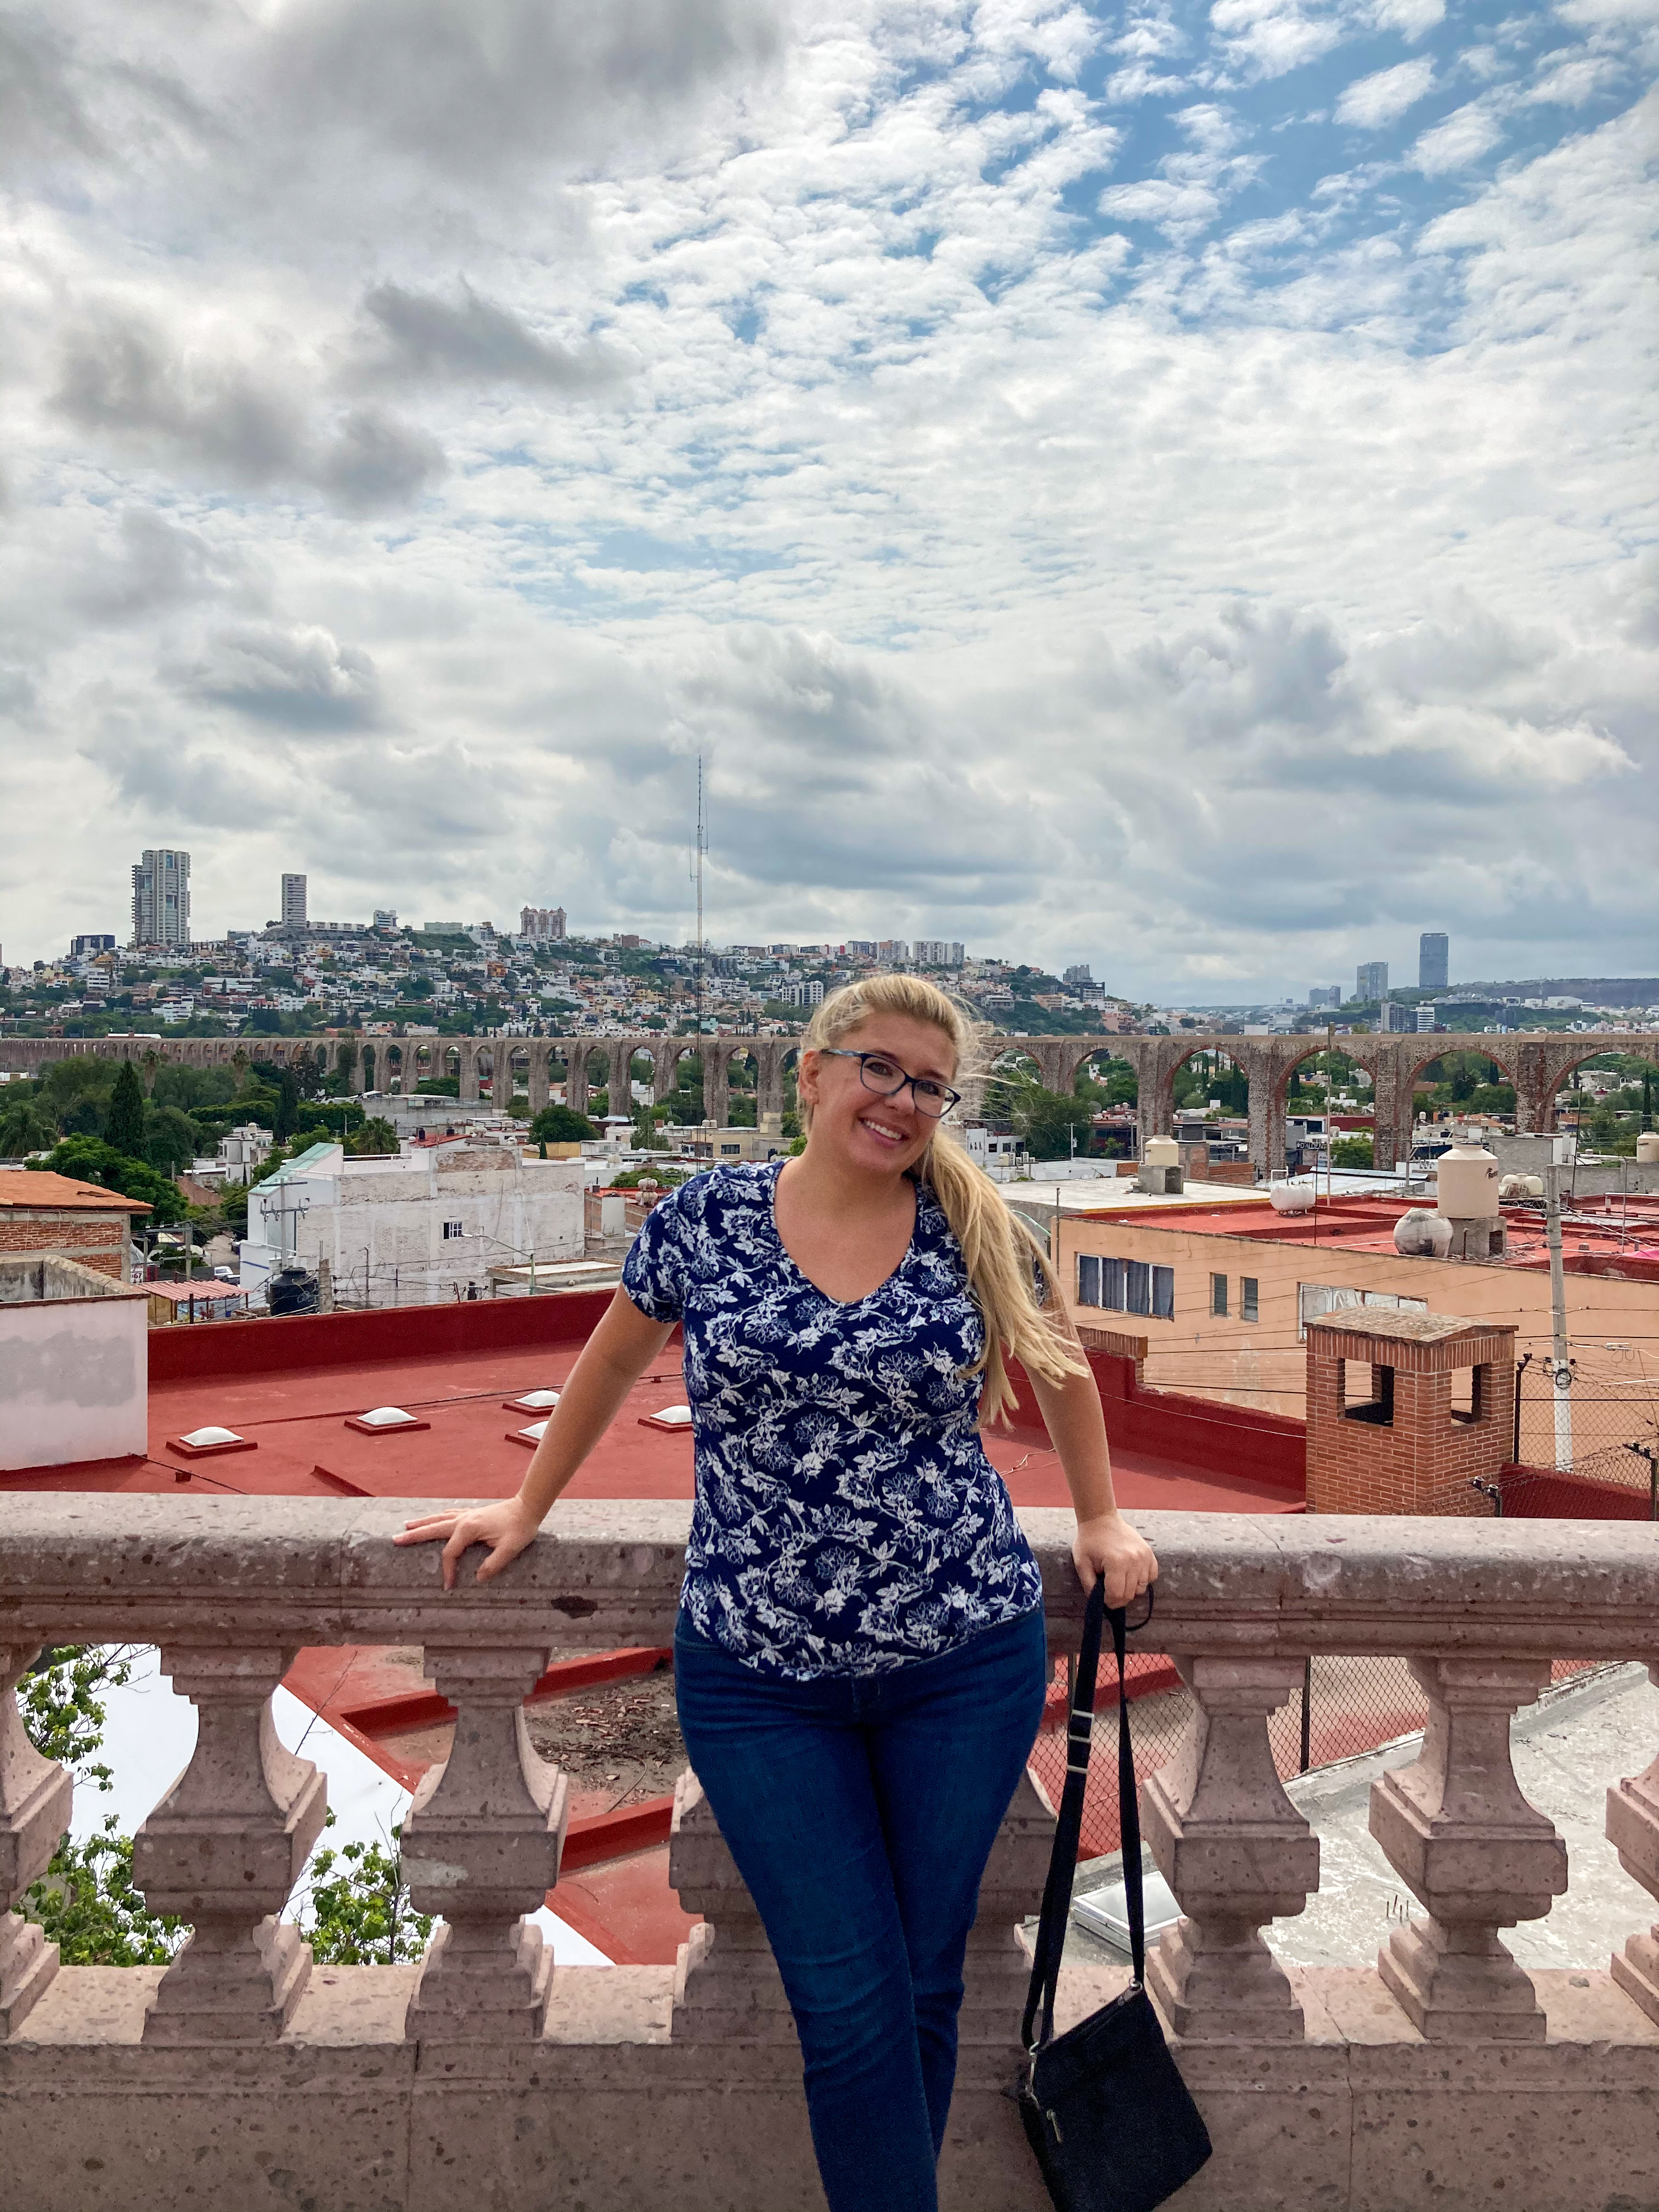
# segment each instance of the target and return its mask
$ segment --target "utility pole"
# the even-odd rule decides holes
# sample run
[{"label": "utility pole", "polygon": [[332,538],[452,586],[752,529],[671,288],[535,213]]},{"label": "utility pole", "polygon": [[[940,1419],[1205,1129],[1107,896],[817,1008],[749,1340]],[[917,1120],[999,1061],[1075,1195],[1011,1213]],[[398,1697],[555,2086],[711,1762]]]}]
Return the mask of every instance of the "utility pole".
[{"label": "utility pole", "polygon": [[1547,1244],[1550,1270],[1553,1327],[1553,1355],[1550,1364],[1553,1390],[1555,1465],[1558,1471],[1570,1470],[1573,1459],[1571,1401],[1571,1370],[1568,1354],[1561,1222],[1560,1187],[1561,1169],[1553,1164],[1545,1170]]}]

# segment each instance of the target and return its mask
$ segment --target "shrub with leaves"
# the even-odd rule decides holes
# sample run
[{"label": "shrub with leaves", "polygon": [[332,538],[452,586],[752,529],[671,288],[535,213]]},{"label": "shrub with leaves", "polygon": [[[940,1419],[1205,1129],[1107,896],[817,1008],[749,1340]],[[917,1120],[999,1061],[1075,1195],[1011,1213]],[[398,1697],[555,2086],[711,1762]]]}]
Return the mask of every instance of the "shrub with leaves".
[{"label": "shrub with leaves", "polygon": [[[61,1841],[45,1875],[26,1892],[21,1903],[26,1917],[40,1923],[68,1965],[166,1964],[189,1931],[183,1922],[152,1913],[132,1883],[132,1837],[118,1832],[116,1815],[110,1814],[100,1832],[80,1842],[67,1837]],[[46,1649],[17,1686],[18,1707],[26,1733],[37,1751],[71,1769],[78,1784],[111,1788],[111,1768],[99,1759],[106,1718],[103,1693],[124,1686],[134,1673],[135,1650],[130,1646],[69,1647]]]},{"label": "shrub with leaves", "polygon": [[111,1769],[94,1757],[101,1746],[106,1715],[100,1693],[124,1686],[132,1676],[134,1661],[133,1648],[125,1646],[52,1647],[44,1650],[17,1686],[19,1712],[30,1741],[40,1753],[70,1768],[79,1783],[92,1782],[106,1791],[111,1785]]},{"label": "shrub with leaves", "polygon": [[45,1875],[27,1889],[21,1901],[26,1918],[40,1923],[47,1938],[58,1944],[63,1965],[130,1966],[168,1963],[190,1931],[181,1919],[152,1913],[132,1881],[133,1837],[118,1832],[116,1814],[106,1818],[101,1832],[78,1843],[70,1837],[62,1841]]},{"label": "shrub with leaves", "polygon": [[[433,1917],[414,1911],[404,1883],[397,1850],[401,1825],[392,1827],[391,1852],[377,1843],[350,1842],[336,1850],[325,1845],[317,1851],[312,1864],[304,1929],[319,1964],[392,1964],[418,1960],[423,1953],[434,1923]],[[326,1826],[335,1825],[335,1814],[329,1813]]]}]

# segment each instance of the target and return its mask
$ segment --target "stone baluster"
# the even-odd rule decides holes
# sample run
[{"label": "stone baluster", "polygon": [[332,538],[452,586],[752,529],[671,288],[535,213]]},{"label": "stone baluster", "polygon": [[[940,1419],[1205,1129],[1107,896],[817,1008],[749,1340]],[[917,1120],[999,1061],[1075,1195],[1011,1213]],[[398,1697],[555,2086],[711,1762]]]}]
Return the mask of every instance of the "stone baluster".
[{"label": "stone baluster", "polygon": [[529,1739],[522,1701],[548,1664],[550,1650],[541,1647],[427,1649],[426,1674],[458,1711],[449,1758],[425,1776],[403,1827],[401,1862],[416,1910],[442,1916],[406,2014],[406,2033],[424,2041],[506,2042],[533,2039],[543,2029],[553,1964],[540,1930],[525,1922],[556,1882],[568,1816],[568,1785],[563,1771],[540,1759]]},{"label": "stone baluster", "polygon": [[[1659,1900],[1659,1754],[1641,1775],[1622,1780],[1608,1791],[1606,1831],[1626,1873]],[[1659,2024],[1659,1924],[1631,1937],[1622,1953],[1613,1955],[1610,1967],[1614,1981],[1656,2024]],[[1650,1669],[1656,1687],[1659,1687],[1659,1663]]]},{"label": "stone baluster", "polygon": [[1031,1959],[1020,1938],[1020,1926],[1040,1905],[1054,1841],[1055,1819],[1039,1797],[1027,1771],[1024,1771],[1001,1823],[981,1882],[977,1914],[969,1936],[963,1972],[964,1994],[958,2033],[962,2045],[1018,2048],[1018,2027],[1030,1978]]},{"label": "stone baluster", "polygon": [[762,1921],[695,1773],[687,1768],[677,1784],[671,1833],[669,1879],[684,1910],[705,1915],[679,1952],[671,2032],[676,2041],[699,2043],[740,2042],[789,2045],[797,2041],[793,2016]]},{"label": "stone baluster", "polygon": [[292,1652],[164,1646],[161,1668],[198,1710],[198,1738],[190,1763],[137,1833],[133,1858],[134,1881],[153,1911],[187,1919],[194,1930],[160,1982],[143,2027],[146,2043],[176,2044],[268,2042],[282,2035],[309,1978],[312,1953],[294,1926],[276,1919],[325,1823],[326,1781],[313,1763],[290,1753],[277,1738],[270,1704]]},{"label": "stone baluster", "polygon": [[28,1739],[16,1704],[15,1686],[37,1655],[31,1647],[0,1644],[0,2041],[15,2033],[53,1978],[58,1968],[58,1946],[47,1942],[40,1927],[9,1908],[47,1867],[70,1820],[73,1785],[69,1771],[37,1752]]},{"label": "stone baluster", "polygon": [[1551,1679],[1548,1662],[1480,1656],[1413,1661],[1412,1671],[1430,1699],[1423,1751],[1413,1765],[1386,1775],[1372,1787],[1369,1828],[1392,1865],[1428,1912],[1427,1921],[1396,1930],[1377,1960],[1384,1983],[1425,2039],[1545,2042],[1547,2023],[1530,1981],[1498,1938],[1498,1929],[1544,1916],[1567,1884],[1566,1848],[1550,1821],[1526,1802],[1514,1777],[1510,1748],[1510,1719]]},{"label": "stone baluster", "polygon": [[1148,1957],[1147,1985],[1175,2032],[1186,2040],[1301,2041],[1304,2018],[1289,1981],[1260,1933],[1264,1923],[1301,1912],[1319,1881],[1319,1840],[1285,1794],[1276,1771],[1266,1723],[1302,1683],[1303,1662],[1296,1658],[1176,1657],[1176,1665],[1194,1695],[1195,1709],[1172,1763],[1147,1779],[1141,1792],[1145,1836],[1185,1916]]}]

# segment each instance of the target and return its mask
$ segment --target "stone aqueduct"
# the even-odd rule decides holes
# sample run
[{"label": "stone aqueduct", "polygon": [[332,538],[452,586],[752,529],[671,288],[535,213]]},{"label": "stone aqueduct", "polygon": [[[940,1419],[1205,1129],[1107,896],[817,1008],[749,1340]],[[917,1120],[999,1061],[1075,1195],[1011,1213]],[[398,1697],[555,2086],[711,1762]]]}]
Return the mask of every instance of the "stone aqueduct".
[{"label": "stone aqueduct", "polygon": [[[477,1102],[481,1082],[503,1060],[535,1112],[550,1100],[551,1061],[565,1063],[567,1102],[583,1109],[596,1088],[625,1097],[635,1061],[649,1059],[653,1097],[659,1101],[677,1087],[678,1063],[689,1054],[702,1060],[705,1110],[721,1125],[729,1113],[732,1063],[745,1056],[752,1063],[758,1112],[781,1110],[786,1075],[799,1049],[796,1038],[729,1034],[699,1038],[650,1033],[606,1037],[404,1037],[336,1032],[313,1038],[14,1038],[0,1040],[0,1069],[22,1073],[59,1058],[88,1055],[204,1066],[226,1066],[252,1057],[279,1066],[307,1056],[325,1072],[346,1066],[355,1094],[396,1083],[406,1092],[424,1078],[457,1076],[461,1102]],[[1185,1033],[1169,1036],[1087,1036],[1006,1039],[998,1059],[1028,1061],[1047,1088],[1067,1093],[1085,1061],[1109,1055],[1133,1066],[1139,1083],[1142,1129],[1149,1135],[1171,1128],[1175,1073],[1194,1054],[1219,1051],[1243,1070],[1249,1081],[1249,1158],[1263,1176],[1284,1169],[1285,1089],[1293,1069],[1325,1048],[1321,1036],[1255,1037]],[[1449,1050],[1475,1050],[1501,1067],[1516,1091],[1518,1131],[1540,1133],[1554,1127],[1556,1093],[1573,1068],[1613,1048],[1659,1061],[1659,1030],[1621,1034],[1389,1035],[1346,1036],[1340,1048],[1372,1078],[1377,1158],[1388,1163],[1404,1156],[1413,1124],[1413,1084],[1420,1068]]]}]

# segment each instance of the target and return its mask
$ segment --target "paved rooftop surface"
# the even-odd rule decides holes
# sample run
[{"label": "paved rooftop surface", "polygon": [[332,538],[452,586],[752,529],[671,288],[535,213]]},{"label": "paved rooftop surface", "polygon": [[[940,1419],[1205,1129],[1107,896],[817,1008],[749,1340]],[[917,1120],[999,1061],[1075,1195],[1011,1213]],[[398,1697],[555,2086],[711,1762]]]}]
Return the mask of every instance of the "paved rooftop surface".
[{"label": "paved rooftop surface", "polygon": [[[1644,1771],[1659,1747],[1659,1696],[1642,1664],[1609,1667],[1554,1686],[1511,1724],[1516,1778],[1529,1803],[1553,1820],[1568,1846],[1569,1887],[1546,1918],[1499,1932],[1518,1963],[1529,1971],[1606,1969],[1610,1955],[1654,1919],[1654,1901],[1622,1869],[1602,1830],[1606,1791],[1617,1779]],[[1319,1769],[1289,1782],[1286,1793],[1309,1819],[1321,1843],[1320,1887],[1300,1916],[1277,1922],[1269,1932],[1270,1948],[1287,1966],[1368,1966],[1404,1917],[1423,1914],[1369,1833],[1370,1787],[1383,1772],[1413,1763],[1420,1750],[1421,1735],[1410,1735],[1372,1753]],[[1067,1955],[1107,1963],[1118,1958],[1113,1948],[1073,1923]],[[1074,1890],[1080,1893],[1111,1881],[1121,1865],[1115,1854],[1079,1867]]]},{"label": "paved rooftop surface", "polygon": [[[507,1401],[532,1390],[562,1388],[576,1362],[577,1345],[450,1352],[361,1364],[151,1382],[147,1461],[91,1462],[61,1469],[0,1476],[0,1487],[323,1496],[501,1497],[515,1492],[528,1460],[528,1447],[511,1439],[539,1415],[511,1409]],[[641,1424],[686,1397],[677,1346],[640,1382],[567,1493],[570,1498],[678,1499],[692,1496],[692,1437]],[[1124,1506],[1237,1511],[1297,1510],[1301,1501],[1248,1478],[1123,1447],[1113,1448],[1119,1498]],[[1061,1505],[1069,1502],[1057,1456],[1048,1449],[992,1436],[986,1445],[1018,1505]],[[188,1462],[168,1443],[209,1425],[229,1429],[258,1448]],[[347,1421],[382,1406],[395,1406],[430,1424],[421,1431],[367,1435]]]}]

